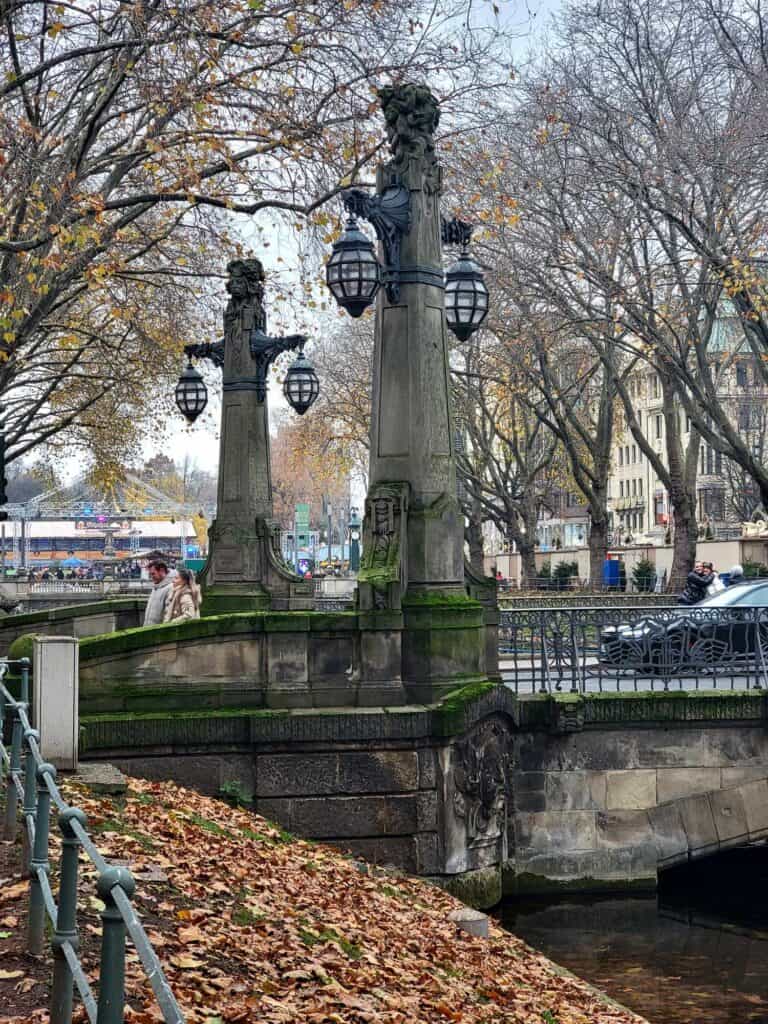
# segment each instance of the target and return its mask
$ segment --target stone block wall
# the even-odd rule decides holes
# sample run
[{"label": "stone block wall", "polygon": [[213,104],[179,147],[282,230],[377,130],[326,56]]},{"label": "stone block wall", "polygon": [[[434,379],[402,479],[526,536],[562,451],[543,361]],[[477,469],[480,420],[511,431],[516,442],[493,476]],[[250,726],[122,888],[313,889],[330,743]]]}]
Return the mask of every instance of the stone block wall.
[{"label": "stone block wall", "polygon": [[745,782],[768,778],[768,735],[762,725],[748,724],[696,727],[691,725],[661,726],[585,730],[562,736],[535,733],[519,734],[516,739],[513,808],[510,820],[509,848],[513,851],[507,870],[506,886],[511,890],[546,890],[561,882],[575,888],[598,888],[613,882],[654,886],[658,864],[663,863],[664,826],[662,813],[654,816],[653,809],[693,796],[731,789]]},{"label": "stone block wall", "polygon": [[142,622],[146,598],[126,598],[65,607],[60,607],[19,615],[10,615],[0,618],[0,656],[6,656],[10,645],[20,636],[31,633],[53,636],[72,636],[80,638],[137,627]]},{"label": "stone block wall", "polygon": [[83,712],[88,713],[187,710],[194,708],[281,708],[379,706],[406,702],[400,674],[400,623],[386,616],[360,616],[350,613],[264,613],[225,615],[96,637],[81,644],[80,683]]}]

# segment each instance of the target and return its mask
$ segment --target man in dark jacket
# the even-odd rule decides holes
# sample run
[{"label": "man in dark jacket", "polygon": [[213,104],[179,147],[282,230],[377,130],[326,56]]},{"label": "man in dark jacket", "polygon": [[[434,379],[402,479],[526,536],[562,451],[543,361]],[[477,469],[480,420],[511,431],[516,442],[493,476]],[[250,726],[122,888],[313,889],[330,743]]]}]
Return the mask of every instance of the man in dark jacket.
[{"label": "man in dark jacket", "polygon": [[688,574],[685,587],[678,599],[678,604],[689,605],[695,605],[704,599],[707,595],[707,589],[715,579],[715,575],[709,563],[697,562],[694,567],[693,571]]}]

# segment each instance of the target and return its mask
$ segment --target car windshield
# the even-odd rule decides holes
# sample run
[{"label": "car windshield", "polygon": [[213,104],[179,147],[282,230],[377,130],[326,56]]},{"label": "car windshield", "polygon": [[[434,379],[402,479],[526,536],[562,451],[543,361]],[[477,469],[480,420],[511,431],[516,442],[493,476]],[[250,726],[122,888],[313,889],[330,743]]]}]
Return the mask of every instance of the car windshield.
[{"label": "car windshield", "polygon": [[721,607],[738,605],[747,606],[757,606],[761,607],[768,606],[768,583],[760,584],[738,584],[710,597],[699,603],[696,607]]}]

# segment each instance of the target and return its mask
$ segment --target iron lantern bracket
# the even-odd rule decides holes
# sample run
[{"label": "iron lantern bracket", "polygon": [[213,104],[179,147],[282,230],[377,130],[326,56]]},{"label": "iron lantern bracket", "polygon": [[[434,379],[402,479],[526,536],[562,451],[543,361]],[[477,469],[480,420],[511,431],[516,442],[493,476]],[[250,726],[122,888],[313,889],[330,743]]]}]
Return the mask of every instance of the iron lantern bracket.
[{"label": "iron lantern bracket", "polygon": [[267,392],[267,376],[270,366],[279,355],[286,351],[298,349],[302,350],[307,340],[306,336],[298,334],[281,337],[272,337],[267,335],[257,327],[250,332],[249,341],[250,353],[256,364],[255,388],[257,400],[260,404],[265,401]]},{"label": "iron lantern bracket", "polygon": [[464,250],[468,248],[474,228],[474,225],[455,218],[447,219],[441,216],[441,238],[443,245],[457,246]]},{"label": "iron lantern bracket", "polygon": [[[276,358],[283,352],[303,348],[307,340],[306,336],[298,334],[281,337],[268,336],[260,328],[252,329],[249,336],[249,351],[255,363],[255,375],[252,383],[258,402],[262,403],[266,400],[267,388],[267,377],[270,367]],[[224,340],[215,343],[191,344],[184,347],[184,353],[189,358],[209,359],[218,369],[224,366]]]},{"label": "iron lantern bracket", "polygon": [[224,340],[214,343],[192,344],[184,346],[184,354],[189,358],[209,359],[217,368],[222,368],[224,361]]},{"label": "iron lantern bracket", "polygon": [[342,193],[342,200],[345,208],[350,215],[362,218],[371,224],[383,249],[385,264],[383,270],[385,287],[388,300],[393,303],[398,303],[400,295],[401,252],[401,238],[411,230],[411,204],[409,191],[405,188],[397,175],[392,175],[390,184],[379,194],[371,195],[359,188],[352,188]]}]

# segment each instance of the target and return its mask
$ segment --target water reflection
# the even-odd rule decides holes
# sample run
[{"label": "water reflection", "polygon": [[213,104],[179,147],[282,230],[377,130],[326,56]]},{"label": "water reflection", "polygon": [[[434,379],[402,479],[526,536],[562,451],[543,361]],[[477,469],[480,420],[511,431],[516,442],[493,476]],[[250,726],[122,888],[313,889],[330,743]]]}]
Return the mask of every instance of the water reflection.
[{"label": "water reflection", "polygon": [[502,924],[531,945],[656,1024],[740,1024],[744,1022],[768,1022],[768,848],[764,846],[730,852],[663,875],[658,897],[596,898],[565,898],[556,903],[510,899],[497,912]]}]

